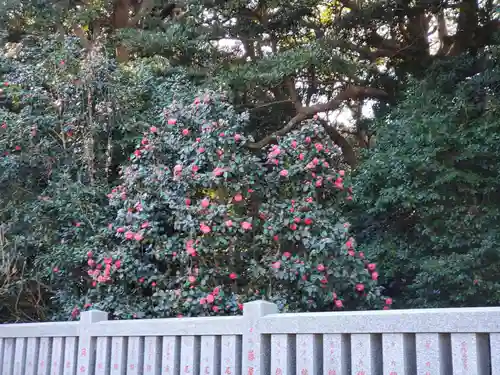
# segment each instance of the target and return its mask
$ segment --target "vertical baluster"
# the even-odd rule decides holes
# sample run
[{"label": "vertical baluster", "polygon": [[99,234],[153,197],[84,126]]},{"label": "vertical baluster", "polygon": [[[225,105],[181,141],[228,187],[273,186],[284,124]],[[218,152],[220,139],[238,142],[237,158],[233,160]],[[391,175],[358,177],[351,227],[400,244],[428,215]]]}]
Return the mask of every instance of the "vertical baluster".
[{"label": "vertical baluster", "polygon": [[4,343],[4,347],[3,366],[2,375],[12,375],[14,366],[14,357],[15,339],[13,338],[6,338]]},{"label": "vertical baluster", "polygon": [[50,373],[51,346],[52,343],[50,338],[46,337],[42,337],[40,340],[40,347],[38,359],[39,359],[38,364],[38,375],[49,375]]},{"label": "vertical baluster", "polygon": [[95,371],[95,375],[109,375],[110,371],[110,366],[111,342],[109,337],[98,337],[96,343],[96,358]]},{"label": "vertical baluster", "polygon": [[200,369],[200,375],[212,375],[219,374],[220,362],[220,337],[214,336],[201,336],[201,349],[200,360],[201,364]]},{"label": "vertical baluster", "polygon": [[192,336],[181,336],[181,362],[180,366],[181,374],[186,375],[197,375],[199,372],[199,342],[198,337]]},{"label": "vertical baluster", "polygon": [[350,339],[348,335],[342,334],[325,334],[323,337],[323,364],[324,368],[323,375],[346,375],[350,374],[351,365],[350,350]]},{"label": "vertical baluster", "polygon": [[173,336],[163,336],[162,353],[162,375],[166,375],[179,374],[180,370],[180,338]]},{"label": "vertical baluster", "polygon": [[490,375],[489,362],[489,347],[486,335],[482,335],[471,333],[455,333],[451,335],[451,339],[453,370],[454,374],[467,375]]},{"label": "vertical baluster", "polygon": [[78,338],[76,337],[66,337],[64,345],[64,370],[63,375],[74,375],[76,371],[77,362],[77,358]]},{"label": "vertical baluster", "polygon": [[382,371],[382,347],[380,335],[372,334],[353,334],[351,337],[351,363],[353,374],[372,375],[379,375]]},{"label": "vertical baluster", "polygon": [[322,370],[322,347],[319,335],[307,334],[296,334],[296,363],[297,375],[314,375],[320,373]]},{"label": "vertical baluster", "polygon": [[413,337],[406,334],[390,333],[388,334],[383,334],[382,338],[383,342],[383,366],[384,374],[401,375],[407,375],[414,374],[416,371],[415,347]]},{"label": "vertical baluster", "polygon": [[26,375],[25,367],[26,363],[26,338],[16,338],[15,345],[15,349],[14,368],[14,375]]},{"label": "vertical baluster", "polygon": [[241,337],[233,335],[229,335],[227,336],[222,336],[221,341],[221,368],[220,373],[224,375],[241,375],[241,364],[242,346]]},{"label": "vertical baluster", "polygon": [[126,373],[127,359],[126,355],[127,353],[127,342],[125,337],[112,337],[111,344],[111,372],[110,370],[111,375],[123,375]]},{"label": "vertical baluster", "polygon": [[143,364],[143,342],[142,337],[129,337],[128,341],[127,364],[127,375],[138,375],[142,372]]},{"label": "vertical baluster", "polygon": [[416,334],[416,350],[417,372],[419,374],[446,375],[452,366],[451,361],[451,348],[449,338],[449,336],[443,334],[427,333],[423,333],[421,334]]},{"label": "vertical baluster", "polygon": [[290,375],[295,373],[295,340],[291,335],[283,334],[273,334],[271,337],[271,375]]},{"label": "vertical baluster", "polygon": [[491,370],[491,374],[500,374],[500,333],[491,333],[489,338],[490,344],[490,352]]},{"label": "vertical baluster", "polygon": [[51,358],[51,372],[50,370],[51,375],[62,375],[63,370],[64,358],[63,359],[64,337],[56,337],[53,338]]},{"label": "vertical baluster", "polygon": [[33,375],[38,374],[38,357],[40,345],[40,338],[31,337],[27,339],[26,362],[25,371],[26,375]]},{"label": "vertical baluster", "polygon": [[152,336],[150,337],[146,337],[144,347],[145,351],[144,358],[144,375],[160,375],[161,365],[160,337]]}]

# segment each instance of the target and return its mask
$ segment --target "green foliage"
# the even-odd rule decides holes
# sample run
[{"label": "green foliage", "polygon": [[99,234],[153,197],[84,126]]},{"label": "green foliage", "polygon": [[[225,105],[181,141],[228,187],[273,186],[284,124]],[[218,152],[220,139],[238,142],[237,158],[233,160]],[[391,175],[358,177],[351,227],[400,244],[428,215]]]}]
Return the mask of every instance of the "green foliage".
[{"label": "green foliage", "polygon": [[[354,240],[349,237],[347,224],[342,224],[339,208],[350,195],[343,179],[344,171],[334,171],[329,165],[338,155],[338,149],[331,142],[321,143],[323,129],[314,123],[285,137],[269,150],[267,157],[254,154],[245,147],[247,140],[244,131],[247,121],[245,115],[238,115],[223,96],[211,91],[199,92],[180,77],[174,76],[156,87],[157,115],[130,158],[131,162],[122,169],[122,183],[109,193],[110,203],[117,210],[116,219],[106,228],[107,238],[103,243],[89,247],[89,255],[74,254],[72,258],[88,262],[87,288],[78,306],[90,305],[111,312],[117,317],[148,317],[216,315],[238,313],[244,302],[262,298],[274,301],[284,311],[308,311],[369,308],[383,305],[374,264],[369,271],[364,255],[354,250]],[[58,257],[56,276],[60,277],[61,289],[67,282],[66,261]],[[74,299],[70,298],[67,308],[73,308]],[[172,103],[169,92],[177,93]],[[61,303],[68,302],[61,293]]]},{"label": "green foliage", "polygon": [[364,234],[363,241],[367,254],[377,257],[390,288],[389,292],[400,299],[402,306],[420,307],[431,306],[473,306],[497,304],[499,296],[500,253],[497,246],[500,240],[499,162],[500,158],[500,72],[498,68],[498,53],[478,59],[464,58],[454,59],[437,65],[424,81],[412,81],[404,99],[377,127],[377,147],[369,154],[356,176],[356,196],[363,212],[356,212],[357,220]]}]

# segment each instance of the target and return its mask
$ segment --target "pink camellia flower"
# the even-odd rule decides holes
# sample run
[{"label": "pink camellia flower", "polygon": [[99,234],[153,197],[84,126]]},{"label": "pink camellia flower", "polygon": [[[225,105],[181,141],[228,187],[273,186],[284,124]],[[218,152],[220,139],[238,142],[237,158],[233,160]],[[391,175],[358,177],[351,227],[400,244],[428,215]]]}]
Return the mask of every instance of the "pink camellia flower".
[{"label": "pink camellia flower", "polygon": [[279,261],[274,262],[272,264],[272,268],[275,269],[279,269],[281,265],[281,262]]},{"label": "pink camellia flower", "polygon": [[357,283],[355,287],[356,291],[361,292],[363,292],[365,288],[365,286],[361,283]]},{"label": "pink camellia flower", "polygon": [[323,145],[320,143],[316,143],[315,146],[316,150],[319,152],[323,150]]},{"label": "pink camellia flower", "polygon": [[17,151],[21,151],[21,146],[17,145],[16,147],[15,145],[15,150]]},{"label": "pink camellia flower", "polygon": [[226,222],[225,220],[225,225],[228,227],[232,227],[233,223],[232,220],[227,220]]},{"label": "pink camellia flower", "polygon": [[179,176],[181,174],[182,170],[182,166],[180,165],[176,165],[173,170],[175,176]]},{"label": "pink camellia flower", "polygon": [[7,127],[7,125],[4,121],[1,126],[2,129],[6,129]]},{"label": "pink camellia flower", "polygon": [[297,141],[295,140],[294,139],[291,143],[291,147],[295,149],[297,146]]},{"label": "pink camellia flower", "polygon": [[299,160],[304,160],[304,154],[300,153],[299,156]]},{"label": "pink camellia flower", "polygon": [[203,223],[200,224],[200,229],[202,232],[202,233],[206,234],[210,233],[211,229],[210,227]]},{"label": "pink camellia flower", "polygon": [[252,229],[252,224],[248,222],[245,221],[241,223],[241,227],[245,230],[249,230]]},{"label": "pink camellia flower", "polygon": [[143,239],[143,235],[140,233],[135,233],[134,238],[137,241],[142,241]]},{"label": "pink camellia flower", "polygon": [[233,199],[234,199],[235,202],[241,202],[243,198],[241,194],[239,193],[235,195]]},{"label": "pink camellia flower", "polygon": [[196,165],[193,165],[192,167],[192,171],[196,173],[199,169],[200,168]]},{"label": "pink camellia flower", "polygon": [[151,285],[152,287],[156,287],[157,283],[156,285],[156,282],[152,282]]},{"label": "pink camellia flower", "polygon": [[349,195],[350,196],[346,197],[346,200],[351,201],[352,201],[353,197]]},{"label": "pink camellia flower", "polygon": [[376,264],[372,263],[371,263],[367,265],[367,269],[370,271],[374,271],[376,268]]},{"label": "pink camellia flower", "polygon": [[117,232],[120,233],[124,233],[125,231],[126,230],[122,227],[118,227],[120,228],[117,228]]},{"label": "pink camellia flower", "polygon": [[188,281],[192,284],[193,283],[196,281],[196,277],[192,275],[188,277]]},{"label": "pink camellia flower", "polygon": [[138,279],[139,283],[142,283],[146,280],[144,279],[146,278],[142,277]]},{"label": "pink camellia flower", "polygon": [[379,276],[378,272],[373,272],[371,275],[372,280],[377,280]]},{"label": "pink camellia flower", "polygon": [[205,148],[201,147],[197,149],[198,153],[204,153],[205,152]]},{"label": "pink camellia flower", "polygon": [[219,312],[219,307],[217,306],[212,306],[213,313],[214,311],[215,313]]},{"label": "pink camellia flower", "polygon": [[280,176],[285,177],[289,176],[288,175],[288,171],[285,169],[284,169],[279,172]]},{"label": "pink camellia flower", "polygon": [[235,280],[237,278],[237,274],[235,273],[230,273],[229,277],[231,278],[229,279]]},{"label": "pink camellia flower", "polygon": [[213,171],[214,176],[220,176],[224,173],[225,169],[224,168],[216,167]]},{"label": "pink camellia flower", "polygon": [[312,160],[312,164],[315,165],[315,166],[319,164],[319,159],[317,158],[315,158]]},{"label": "pink camellia flower", "polygon": [[274,235],[276,236],[273,236],[273,240],[277,242],[279,240],[279,236],[278,235]]},{"label": "pink camellia flower", "polygon": [[157,133],[158,130],[157,127],[153,126],[150,128],[150,131],[153,133]]},{"label": "pink camellia flower", "polygon": [[212,293],[215,297],[216,296],[219,294],[219,288],[217,287],[213,289]]},{"label": "pink camellia flower", "polygon": [[240,141],[241,139],[241,135],[239,134],[235,134],[234,136],[234,140],[236,141]]},{"label": "pink camellia flower", "polygon": [[207,303],[205,302],[207,302],[205,298],[201,298],[200,300],[200,304],[203,305]]},{"label": "pink camellia flower", "polygon": [[90,251],[88,252],[87,253],[87,257],[91,258],[93,255],[94,254]]},{"label": "pink camellia flower", "polygon": [[291,230],[295,231],[297,229],[297,225],[295,224],[291,224],[290,227]]},{"label": "pink camellia flower", "polygon": [[295,223],[300,223],[301,221],[302,220],[298,217],[294,218],[294,220]]},{"label": "pink camellia flower", "polygon": [[121,266],[121,262],[120,260],[116,260],[114,264],[116,268],[120,268]]},{"label": "pink camellia flower", "polygon": [[189,129],[183,129],[182,131],[182,135],[184,136],[188,136],[190,132]]},{"label": "pink camellia flower", "polygon": [[324,163],[323,161],[323,167],[328,168],[329,168],[329,163],[325,161]]},{"label": "pink camellia flower", "polygon": [[130,240],[134,238],[134,233],[130,231],[127,231],[125,234],[125,238],[128,240]]},{"label": "pink camellia flower", "polygon": [[311,143],[311,138],[310,137],[306,137],[305,140],[305,141],[307,144]]},{"label": "pink camellia flower", "polygon": [[207,302],[209,303],[213,303],[215,299],[213,294],[208,294],[206,298]]},{"label": "pink camellia flower", "polygon": [[348,250],[348,255],[351,256],[355,256],[355,251],[351,249]]},{"label": "pink camellia flower", "polygon": [[385,304],[388,305],[392,305],[393,301],[392,298],[388,297],[390,298],[386,298],[385,300]]},{"label": "pink camellia flower", "polygon": [[306,218],[304,221],[305,224],[307,225],[311,225],[313,221],[311,218]]},{"label": "pink camellia flower", "polygon": [[315,183],[316,188],[317,187],[321,187],[322,185],[322,179],[318,179]]},{"label": "pink camellia flower", "polygon": [[345,244],[347,248],[352,248],[353,246],[353,242],[350,238]]},{"label": "pink camellia flower", "polygon": [[58,267],[54,267],[53,270],[54,274],[55,273],[59,272],[59,268]]},{"label": "pink camellia flower", "polygon": [[343,304],[341,300],[335,300],[335,306],[338,308],[342,308],[343,306]]},{"label": "pink camellia flower", "polygon": [[365,255],[364,256],[364,252],[359,252],[359,257],[362,259],[364,259]]},{"label": "pink camellia flower", "polygon": [[210,204],[210,200],[208,198],[204,198],[201,202],[201,206],[204,208],[208,208]]},{"label": "pink camellia flower", "polygon": [[191,204],[191,200],[188,198],[186,198],[185,201],[186,206],[189,206]]},{"label": "pink camellia flower", "polygon": [[339,174],[342,178],[345,174],[345,171],[344,170],[340,170],[339,173]]},{"label": "pink camellia flower", "polygon": [[289,258],[290,258],[291,254],[290,252],[284,252],[283,255],[284,257]]},{"label": "pink camellia flower", "polygon": [[87,262],[87,264],[91,267],[93,267],[95,265],[95,261],[93,259],[89,259]]},{"label": "pink camellia flower", "polygon": [[141,226],[142,229],[146,229],[145,228],[149,227],[149,222],[144,222]]},{"label": "pink camellia flower", "polygon": [[325,266],[322,264],[318,264],[317,266],[317,270],[321,272],[325,270]]},{"label": "pink camellia flower", "polygon": [[174,125],[178,122],[177,121],[176,119],[169,119],[167,123],[169,124],[167,125]]}]

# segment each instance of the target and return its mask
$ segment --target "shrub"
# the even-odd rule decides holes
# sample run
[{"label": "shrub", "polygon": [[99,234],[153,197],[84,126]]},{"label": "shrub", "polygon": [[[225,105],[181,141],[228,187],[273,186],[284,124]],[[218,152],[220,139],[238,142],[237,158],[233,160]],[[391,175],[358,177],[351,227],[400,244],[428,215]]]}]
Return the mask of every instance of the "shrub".
[{"label": "shrub", "polygon": [[[107,236],[102,245],[91,247],[84,261],[88,264],[87,291],[79,301],[79,308],[91,306],[112,312],[116,317],[151,317],[238,314],[244,302],[263,298],[276,302],[283,311],[307,311],[374,308],[383,305],[376,270],[355,247],[355,243],[349,234],[349,226],[339,214],[339,209],[351,196],[348,179],[342,171],[335,171],[330,166],[340,154],[338,148],[330,143],[321,126],[312,121],[306,126],[281,138],[263,154],[252,153],[244,144],[249,141],[245,135],[246,115],[236,113],[221,94],[207,90],[196,96],[191,96],[196,90],[184,78],[176,76],[157,86],[158,119],[151,119],[128,162],[122,169],[122,183],[109,193],[110,205],[116,212],[116,219],[106,228]],[[64,266],[58,265],[61,285],[66,282]]]}]

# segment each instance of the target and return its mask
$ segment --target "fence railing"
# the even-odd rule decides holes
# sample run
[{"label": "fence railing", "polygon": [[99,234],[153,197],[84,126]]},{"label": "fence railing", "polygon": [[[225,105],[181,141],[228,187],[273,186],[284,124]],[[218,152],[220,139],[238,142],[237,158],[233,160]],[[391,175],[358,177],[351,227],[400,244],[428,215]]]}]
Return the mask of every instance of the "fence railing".
[{"label": "fence railing", "polygon": [[276,305],[262,301],[245,303],[243,316],[233,317],[190,318],[108,321],[106,312],[96,311],[83,312],[79,322],[68,322],[0,325],[0,375],[225,375],[474,375],[500,375],[500,308],[471,308],[284,314],[278,314]]}]

